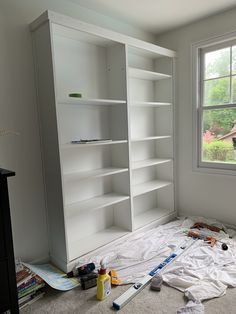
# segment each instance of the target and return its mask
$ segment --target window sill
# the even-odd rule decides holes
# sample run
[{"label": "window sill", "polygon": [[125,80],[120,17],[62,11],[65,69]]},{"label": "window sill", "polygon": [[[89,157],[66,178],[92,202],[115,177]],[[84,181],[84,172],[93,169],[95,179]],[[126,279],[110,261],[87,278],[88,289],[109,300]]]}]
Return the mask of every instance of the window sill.
[{"label": "window sill", "polygon": [[[193,166],[193,172],[198,172],[204,174],[221,175],[232,176],[236,176],[236,164],[235,166],[233,165],[234,168],[231,166],[230,170],[229,167],[222,168],[216,168],[218,167],[216,166],[220,164],[210,165],[207,162],[207,164],[195,166]],[[227,165],[226,165],[224,166],[229,166]],[[220,166],[222,167],[222,165]]]}]

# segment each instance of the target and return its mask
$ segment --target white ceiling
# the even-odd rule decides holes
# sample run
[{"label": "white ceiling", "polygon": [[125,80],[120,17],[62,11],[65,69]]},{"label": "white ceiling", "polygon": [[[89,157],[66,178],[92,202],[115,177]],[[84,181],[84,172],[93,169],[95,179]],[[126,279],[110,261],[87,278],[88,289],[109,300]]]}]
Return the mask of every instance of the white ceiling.
[{"label": "white ceiling", "polygon": [[142,29],[155,34],[163,32],[197,20],[201,18],[205,17],[230,8],[236,5],[236,0],[70,0],[76,3],[92,10],[96,11],[101,14],[109,16],[113,18],[118,19],[127,23],[132,24]]}]

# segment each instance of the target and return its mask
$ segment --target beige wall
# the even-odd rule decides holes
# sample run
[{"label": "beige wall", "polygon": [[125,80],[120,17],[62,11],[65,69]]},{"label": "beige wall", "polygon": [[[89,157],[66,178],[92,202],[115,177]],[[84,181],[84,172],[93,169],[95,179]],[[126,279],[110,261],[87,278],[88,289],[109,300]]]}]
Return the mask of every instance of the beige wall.
[{"label": "beige wall", "polygon": [[0,0],[0,122],[0,128],[14,129],[20,132],[20,136],[12,136],[0,137],[0,166],[16,171],[16,177],[9,179],[9,187],[15,251],[15,255],[26,261],[31,260],[43,259],[48,257],[48,243],[45,208],[44,189],[42,171],[40,143],[35,91],[34,74],[31,39],[28,25],[45,10],[49,9],[75,17],[87,22],[94,23],[132,36],[151,41],[156,40],[152,36],[129,25],[83,8],[69,1],[59,0]]},{"label": "beige wall", "polygon": [[193,132],[193,128],[191,90],[192,86],[191,73],[191,44],[195,42],[236,30],[236,9],[231,10],[197,22],[167,33],[158,36],[156,41],[158,44],[177,51],[178,55],[177,60],[177,82],[176,86],[177,106],[177,194],[177,207],[180,214],[191,215],[198,215],[216,218],[221,220],[227,223],[236,225],[236,176],[209,174],[197,172],[193,172],[193,147],[192,142]]}]

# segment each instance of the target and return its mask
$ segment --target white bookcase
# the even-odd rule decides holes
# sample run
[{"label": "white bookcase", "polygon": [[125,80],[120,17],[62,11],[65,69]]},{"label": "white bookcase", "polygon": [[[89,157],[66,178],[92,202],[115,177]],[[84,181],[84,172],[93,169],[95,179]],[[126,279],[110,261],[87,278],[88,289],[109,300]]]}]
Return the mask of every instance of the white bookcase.
[{"label": "white bookcase", "polygon": [[[33,36],[38,103],[40,120],[42,148],[50,243],[50,253],[52,261],[65,271],[69,271],[77,259],[84,254],[108,244],[141,228],[147,228],[169,220],[175,216],[174,195],[174,105],[173,98],[174,62],[175,52],[158,46],[64,16],[48,10],[30,25]],[[104,140],[87,143],[71,143],[83,139],[97,139]],[[73,92],[82,93],[82,98],[74,98],[67,96]]]},{"label": "white bookcase", "polygon": [[131,148],[130,152],[131,166],[131,192],[133,199],[133,229],[135,230],[160,218],[174,211],[174,182],[173,161],[174,157],[173,134],[173,123],[174,119],[173,106],[173,59],[165,56],[160,56],[145,50],[129,47],[128,50],[128,102],[130,109],[130,126]]}]

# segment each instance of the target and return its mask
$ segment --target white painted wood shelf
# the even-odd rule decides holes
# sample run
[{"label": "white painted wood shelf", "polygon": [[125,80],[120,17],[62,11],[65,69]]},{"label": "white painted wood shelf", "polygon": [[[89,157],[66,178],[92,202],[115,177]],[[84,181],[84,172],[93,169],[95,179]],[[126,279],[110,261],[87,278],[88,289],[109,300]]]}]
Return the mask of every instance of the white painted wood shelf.
[{"label": "white painted wood shelf", "polygon": [[135,230],[140,228],[148,224],[166,216],[170,213],[170,210],[166,209],[158,208],[154,208],[156,209],[151,209],[143,212],[135,216],[134,217],[134,228]]},{"label": "white painted wood shelf", "polygon": [[114,175],[120,173],[127,172],[128,170],[128,168],[124,168],[106,167],[108,168],[93,169],[95,170],[85,171],[75,172],[69,173],[65,173],[63,176],[66,181],[75,180],[81,180],[93,178],[97,178],[107,176]]},{"label": "white painted wood shelf", "polygon": [[166,159],[156,158],[152,158],[150,159],[137,161],[133,161],[132,164],[132,169],[137,169],[153,166],[165,163],[171,162],[173,160],[171,159]]},{"label": "white painted wood shelf", "polygon": [[70,260],[74,260],[75,259],[79,256],[83,255],[98,248],[103,246],[128,234],[128,231],[123,229],[116,226],[110,226],[112,227],[107,228],[89,236],[70,243],[69,245],[70,249]]},{"label": "white painted wood shelf", "polygon": [[151,80],[154,81],[158,80],[167,79],[172,77],[171,75],[155,72],[141,69],[137,68],[129,67],[129,76],[132,78],[147,80]]},{"label": "white painted wood shelf", "polygon": [[157,180],[152,180],[154,181],[150,181],[135,185],[133,185],[133,195],[134,197],[140,195],[153,191],[166,187],[172,184],[172,182]]},{"label": "white painted wood shelf", "polygon": [[87,148],[91,146],[99,146],[110,145],[123,144],[129,142],[126,140],[114,140],[110,141],[92,142],[85,143],[79,144],[81,143],[76,144],[78,143],[73,144],[71,143],[63,144],[61,145],[61,149],[76,148]]},{"label": "white painted wood shelf", "polygon": [[130,106],[131,108],[136,107],[158,107],[156,108],[161,107],[159,108],[164,107],[168,107],[172,106],[172,103],[164,102],[157,102],[141,101],[132,101]]},{"label": "white painted wood shelf", "polygon": [[155,136],[140,138],[135,138],[131,139],[131,142],[135,142],[148,141],[154,140],[165,139],[173,137],[170,135],[164,135],[162,136]]},{"label": "white painted wood shelf", "polygon": [[126,195],[121,195],[117,193],[108,193],[103,195],[92,198],[87,200],[81,201],[66,205],[65,212],[66,210],[66,216],[69,217],[76,215],[80,212],[82,211],[86,211],[97,210],[101,208],[110,206],[124,201],[129,199],[130,197]]},{"label": "white painted wood shelf", "polygon": [[59,104],[66,105],[78,105],[85,106],[83,105],[90,106],[88,105],[96,106],[100,106],[108,105],[106,106],[115,105],[122,105],[126,104],[126,101],[124,100],[103,99],[89,99],[73,97],[69,97],[65,99],[60,99],[56,102]]}]

